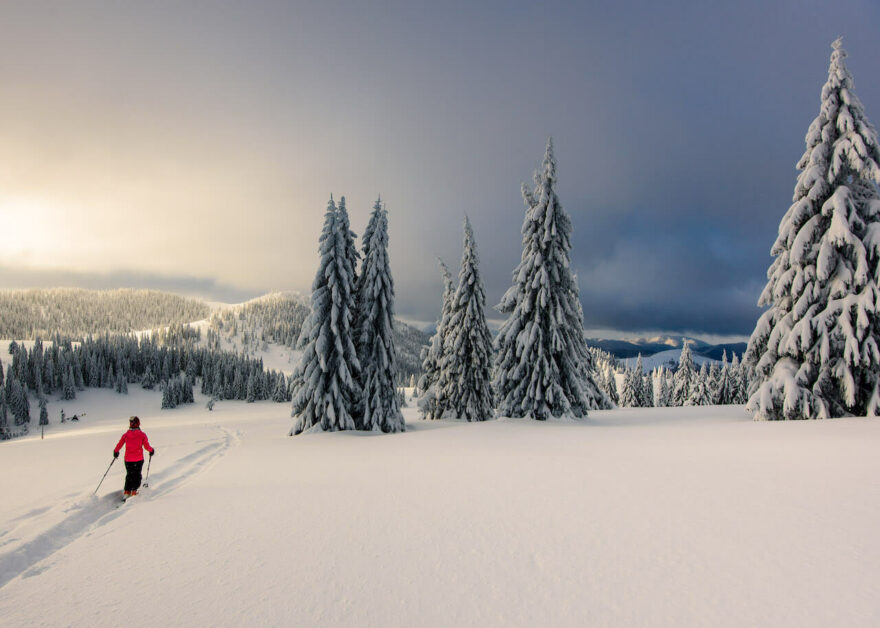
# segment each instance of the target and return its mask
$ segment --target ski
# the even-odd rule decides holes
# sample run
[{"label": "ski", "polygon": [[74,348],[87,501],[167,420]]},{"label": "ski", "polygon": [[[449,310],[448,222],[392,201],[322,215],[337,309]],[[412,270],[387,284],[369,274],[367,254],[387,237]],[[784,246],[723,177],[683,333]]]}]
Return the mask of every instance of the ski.
[{"label": "ski", "polygon": [[123,494],[117,506],[116,507],[118,508],[125,504],[128,500],[135,496],[136,495],[125,495]]}]

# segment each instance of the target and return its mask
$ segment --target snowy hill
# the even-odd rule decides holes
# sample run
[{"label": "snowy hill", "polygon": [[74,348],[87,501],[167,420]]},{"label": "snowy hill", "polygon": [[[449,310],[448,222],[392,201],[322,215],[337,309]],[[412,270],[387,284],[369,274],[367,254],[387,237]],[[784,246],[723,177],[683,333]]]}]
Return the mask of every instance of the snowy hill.
[{"label": "snowy hill", "polygon": [[[208,328],[220,333],[220,348],[235,351],[243,351],[256,358],[262,358],[266,367],[290,374],[299,359],[300,352],[293,349],[303,322],[309,314],[308,299],[295,292],[271,293],[241,304],[213,304],[214,310],[211,319],[195,323],[202,327],[203,338],[207,338]],[[397,355],[397,366],[401,382],[407,382],[411,375],[418,375],[421,368],[420,350],[430,341],[429,336],[400,320],[395,318],[394,339]]]},{"label": "snowy hill", "polygon": [[[642,362],[644,371],[649,372],[660,366],[664,366],[673,370],[677,368],[678,362],[681,355],[681,349],[672,349],[663,351],[647,356],[642,356]],[[720,360],[715,360],[692,352],[692,360],[698,367],[705,363],[710,364],[714,362],[722,363]],[[639,357],[629,357],[620,361],[629,368],[635,368]]]},{"label": "snowy hill", "polygon": [[[407,409],[408,432],[397,435],[342,433],[286,437],[291,421],[287,404],[224,402],[208,413],[201,398],[195,405],[160,413],[151,395],[134,388],[126,398],[105,390],[85,390],[75,403],[88,416],[77,424],[53,425],[43,441],[36,436],[0,443],[0,613],[4,628],[38,625],[103,626],[215,625],[364,626],[876,626],[880,501],[872,498],[865,481],[880,474],[876,445],[880,422],[868,418],[812,422],[754,423],[741,407],[637,409],[596,412],[581,422],[503,420],[472,424],[447,421],[421,422]],[[138,413],[158,453],[151,464],[150,488],[117,510],[122,481],[121,463],[114,465],[96,497],[91,495],[111,459],[110,454],[131,413]]]}]

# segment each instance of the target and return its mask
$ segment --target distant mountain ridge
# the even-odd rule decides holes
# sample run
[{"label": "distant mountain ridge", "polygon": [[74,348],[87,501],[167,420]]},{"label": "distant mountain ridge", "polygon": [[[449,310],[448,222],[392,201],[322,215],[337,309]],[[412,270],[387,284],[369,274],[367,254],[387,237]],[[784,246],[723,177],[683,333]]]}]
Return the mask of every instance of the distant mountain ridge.
[{"label": "distant mountain ridge", "polygon": [[646,357],[673,349],[681,349],[685,340],[690,344],[692,352],[697,355],[720,361],[725,350],[730,360],[734,353],[741,357],[747,346],[746,342],[733,343],[711,344],[699,339],[682,336],[661,336],[651,338],[622,340],[612,339],[598,339],[592,338],[587,340],[588,345],[602,349],[621,359],[630,358],[640,355]]},{"label": "distant mountain ridge", "polygon": [[[295,291],[271,292],[239,304],[216,303],[153,290],[132,290],[126,289],[101,291],[61,288],[44,290],[20,290],[0,291],[0,338],[31,340],[38,336],[47,339],[55,333],[73,336],[108,333],[126,333],[190,323],[211,317],[222,317],[226,312],[243,318],[249,310],[257,313],[258,328],[269,333],[269,341],[291,347],[308,312],[310,297]],[[589,345],[604,350],[621,359],[634,358],[640,354],[646,358],[655,354],[681,348],[683,341],[688,340],[695,355],[719,361],[726,350],[729,359],[735,353],[741,357],[746,348],[746,342],[711,344],[699,339],[682,336],[657,336],[623,340],[593,338],[587,340]],[[434,324],[418,326],[395,319],[395,342],[398,352],[398,366],[403,378],[419,373],[421,367],[420,352],[422,347],[428,344],[434,331]]]}]

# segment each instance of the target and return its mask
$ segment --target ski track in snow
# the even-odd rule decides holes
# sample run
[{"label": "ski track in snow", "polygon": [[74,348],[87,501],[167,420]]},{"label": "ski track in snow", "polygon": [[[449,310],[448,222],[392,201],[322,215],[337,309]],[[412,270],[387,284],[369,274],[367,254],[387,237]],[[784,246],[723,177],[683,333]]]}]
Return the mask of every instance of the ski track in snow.
[{"label": "ski track in snow", "polygon": [[[41,574],[50,565],[40,564],[57,552],[83,536],[87,536],[125,514],[129,506],[120,505],[119,490],[100,497],[92,495],[61,505],[60,509],[66,516],[60,521],[19,546],[0,554],[0,589],[19,576],[25,578]],[[178,460],[170,468],[152,473],[147,480],[150,487],[138,494],[138,501],[149,501],[175,490],[189,481],[196,474],[208,469],[231,448],[240,442],[240,433],[217,425],[222,437],[213,440],[201,441],[210,443]],[[37,508],[15,520],[30,520],[30,525],[37,523],[40,518],[59,510],[50,506]],[[9,535],[9,531],[4,531],[0,536],[0,548],[14,544],[19,538],[3,538]]]}]

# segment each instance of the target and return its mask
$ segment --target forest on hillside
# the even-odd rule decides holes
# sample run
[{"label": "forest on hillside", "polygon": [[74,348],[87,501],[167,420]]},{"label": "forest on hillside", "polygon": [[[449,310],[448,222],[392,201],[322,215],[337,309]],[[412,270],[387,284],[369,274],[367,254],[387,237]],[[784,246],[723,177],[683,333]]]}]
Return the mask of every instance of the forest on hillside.
[{"label": "forest on hillside", "polygon": [[55,288],[6,291],[0,291],[0,339],[33,340],[39,337],[46,339],[56,334],[73,338],[106,333],[125,333],[187,323],[208,318],[210,307],[200,300],[153,290],[120,289],[99,291],[74,288]]},{"label": "forest on hillside", "polygon": [[[302,327],[310,312],[308,299],[295,292],[277,292],[244,303],[217,311],[210,317],[210,327],[212,331],[239,345],[242,351],[253,354],[267,350],[269,343],[296,349]],[[412,376],[418,377],[421,369],[420,352],[430,342],[427,334],[395,318],[393,336],[397,354],[398,383],[406,384]]]}]

